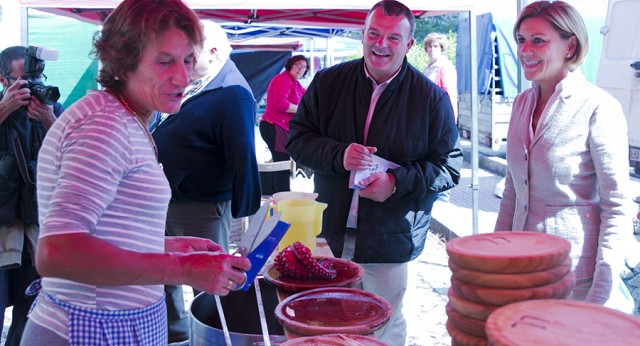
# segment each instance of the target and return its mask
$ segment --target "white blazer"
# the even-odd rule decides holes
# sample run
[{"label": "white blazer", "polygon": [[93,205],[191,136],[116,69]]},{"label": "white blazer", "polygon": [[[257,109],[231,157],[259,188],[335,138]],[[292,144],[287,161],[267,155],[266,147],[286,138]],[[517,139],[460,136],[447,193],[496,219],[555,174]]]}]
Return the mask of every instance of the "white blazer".
[{"label": "white blazer", "polygon": [[538,98],[539,88],[537,84],[517,96],[513,105],[507,140],[507,157],[508,169],[506,181],[495,230],[534,231],[557,235],[570,241],[573,266],[577,279],[594,279],[586,300],[604,305],[617,290],[627,251],[631,251],[631,244],[636,242],[632,234],[631,201],[629,195],[629,170],[627,125],[620,103],[603,90],[587,82],[580,71],[570,73],[559,85],[544,110],[532,141],[530,137],[531,119]]}]

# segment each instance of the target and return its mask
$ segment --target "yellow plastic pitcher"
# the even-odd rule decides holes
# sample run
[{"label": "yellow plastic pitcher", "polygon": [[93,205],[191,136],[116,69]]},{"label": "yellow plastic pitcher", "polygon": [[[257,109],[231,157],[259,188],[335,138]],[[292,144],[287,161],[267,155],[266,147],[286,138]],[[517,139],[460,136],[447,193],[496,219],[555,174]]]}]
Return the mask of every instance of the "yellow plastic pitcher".
[{"label": "yellow plastic pitcher", "polygon": [[275,207],[277,211],[282,212],[281,220],[290,224],[290,227],[280,242],[278,247],[280,251],[297,241],[301,242],[306,246],[314,253],[316,246],[316,236],[320,233],[322,225],[322,219],[323,211],[327,208],[327,204],[306,199],[290,199],[279,201]]}]

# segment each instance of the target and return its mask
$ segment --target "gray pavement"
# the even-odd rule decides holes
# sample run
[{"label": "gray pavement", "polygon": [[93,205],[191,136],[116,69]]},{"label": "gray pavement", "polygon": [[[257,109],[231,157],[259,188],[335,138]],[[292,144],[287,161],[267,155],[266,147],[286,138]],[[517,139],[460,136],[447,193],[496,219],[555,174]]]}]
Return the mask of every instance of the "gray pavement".
[{"label": "gray pavement", "polygon": [[[438,201],[434,206],[431,230],[446,239],[450,239],[473,234],[473,192],[471,188],[472,180],[471,153],[471,143],[466,140],[461,140],[465,159],[461,174],[460,184],[451,190],[449,202],[443,203]],[[480,146],[478,162],[479,168],[477,172],[478,178],[477,192],[478,196],[478,233],[486,233],[493,232],[501,199],[494,194],[497,185],[506,173],[506,161],[502,158],[505,152],[494,152],[485,146]]]},{"label": "gray pavement", "polygon": [[[467,188],[471,183],[472,179],[471,164],[465,160],[461,173],[461,180],[459,185],[451,191],[449,202],[435,202],[431,227],[423,253],[416,260],[409,262],[409,282],[404,301],[404,313],[407,320],[408,346],[438,346],[451,345],[451,338],[446,330],[447,317],[445,308],[448,301],[447,292],[450,286],[451,271],[448,266],[448,256],[445,249],[446,241],[453,238],[472,234],[472,192]],[[478,170],[479,182],[478,190],[479,196],[479,229],[483,232],[492,232],[497,215],[500,199],[493,194],[496,185],[503,176],[482,168]],[[465,151],[465,157],[470,157],[470,151]]]}]

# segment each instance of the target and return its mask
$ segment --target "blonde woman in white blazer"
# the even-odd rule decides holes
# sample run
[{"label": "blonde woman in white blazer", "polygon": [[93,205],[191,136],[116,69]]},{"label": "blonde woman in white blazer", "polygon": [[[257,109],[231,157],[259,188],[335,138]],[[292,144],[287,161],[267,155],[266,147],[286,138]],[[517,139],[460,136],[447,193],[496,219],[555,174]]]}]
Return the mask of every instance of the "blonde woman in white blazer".
[{"label": "blonde woman in white blazer", "polygon": [[534,231],[557,235],[570,241],[572,245],[571,254],[576,279],[576,287],[569,298],[605,305],[629,313],[633,312],[634,302],[620,278],[629,248],[637,241],[633,238],[630,212],[627,126],[620,104],[607,93],[586,81],[578,68],[587,54],[588,39],[584,23],[575,8],[561,1],[538,1],[527,6],[521,13],[514,28],[514,36],[518,44],[518,56],[526,78],[533,82],[532,87],[516,97],[508,130],[507,153],[508,172],[495,231]]}]

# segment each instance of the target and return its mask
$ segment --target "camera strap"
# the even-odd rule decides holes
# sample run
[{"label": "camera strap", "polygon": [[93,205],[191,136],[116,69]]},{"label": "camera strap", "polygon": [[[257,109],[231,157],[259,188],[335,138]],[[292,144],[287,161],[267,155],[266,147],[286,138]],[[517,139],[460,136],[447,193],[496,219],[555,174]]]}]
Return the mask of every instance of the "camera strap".
[{"label": "camera strap", "polygon": [[7,123],[8,131],[9,129],[12,144],[16,156],[16,160],[21,174],[25,182],[32,185],[35,185],[29,174],[25,157],[17,132],[11,125],[12,124]]},{"label": "camera strap", "polygon": [[8,118],[1,124],[0,125],[0,129],[1,127],[4,133],[4,145],[6,145],[2,148],[0,148],[2,150],[6,150],[6,151],[10,150],[11,142],[10,143],[10,138],[7,122],[8,122]]},{"label": "camera strap", "polygon": [[42,132],[38,129],[43,128],[42,123],[36,122],[31,122],[31,140],[32,144],[30,148],[30,158],[37,158],[43,139]]}]

